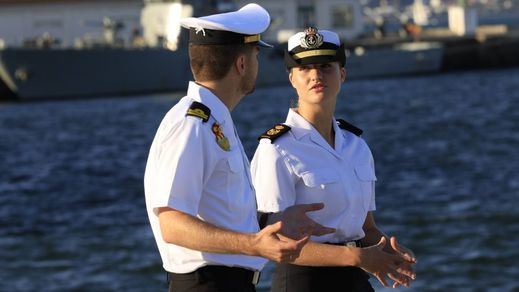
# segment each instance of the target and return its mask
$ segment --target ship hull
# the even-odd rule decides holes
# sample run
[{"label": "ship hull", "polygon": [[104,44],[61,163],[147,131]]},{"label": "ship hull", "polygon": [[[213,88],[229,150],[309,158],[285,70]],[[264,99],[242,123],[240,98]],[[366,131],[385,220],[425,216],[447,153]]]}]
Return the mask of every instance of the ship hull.
[{"label": "ship hull", "polygon": [[50,50],[26,49],[7,49],[0,52],[0,63],[4,68],[4,85],[14,95],[23,100],[27,99],[64,98],[106,95],[120,95],[153,92],[174,91],[182,88],[191,77],[191,73],[186,52],[182,51],[175,52],[157,49],[130,50],[122,49]]},{"label": "ship hull", "polygon": [[[98,96],[110,96],[185,90],[187,82],[192,79],[187,50],[172,51],[161,49],[87,49],[80,50],[68,49],[13,49],[0,50],[0,99],[11,98],[22,100],[37,100],[53,98],[74,98]],[[362,55],[351,55],[346,62],[347,79],[395,76],[406,74],[416,74],[440,71],[443,48],[437,46],[411,50],[399,48],[375,49],[368,50]],[[260,67],[256,86],[286,85],[289,81],[284,67],[282,50],[273,50],[262,50],[259,59]]]}]

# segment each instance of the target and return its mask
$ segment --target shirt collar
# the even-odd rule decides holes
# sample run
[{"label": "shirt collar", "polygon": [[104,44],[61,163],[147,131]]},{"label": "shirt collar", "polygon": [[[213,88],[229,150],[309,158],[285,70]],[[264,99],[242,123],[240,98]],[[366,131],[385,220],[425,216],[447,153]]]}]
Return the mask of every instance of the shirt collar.
[{"label": "shirt collar", "polygon": [[305,136],[310,134],[315,130],[311,124],[307,121],[293,109],[289,109],[287,117],[285,123],[286,125],[291,126],[291,132],[294,134],[295,138],[299,140]]},{"label": "shirt collar", "polygon": [[311,123],[306,120],[293,109],[289,109],[289,110],[285,124],[291,127],[291,131],[296,139],[300,140],[309,134],[312,140],[319,144],[336,156],[342,148],[344,144],[344,138],[343,131],[339,128],[335,117],[333,117],[333,122],[332,126],[334,130],[335,134],[335,149],[331,148],[312,125]]},{"label": "shirt collar", "polygon": [[335,149],[338,153],[341,150],[344,144],[345,138],[344,134],[342,130],[338,125],[337,121],[334,116],[333,119],[333,124],[332,124],[335,134]]},{"label": "shirt collar", "polygon": [[190,98],[203,104],[210,108],[212,117],[221,124],[225,124],[229,121],[232,126],[232,119],[229,110],[221,100],[213,93],[208,89],[190,80],[187,94]]}]

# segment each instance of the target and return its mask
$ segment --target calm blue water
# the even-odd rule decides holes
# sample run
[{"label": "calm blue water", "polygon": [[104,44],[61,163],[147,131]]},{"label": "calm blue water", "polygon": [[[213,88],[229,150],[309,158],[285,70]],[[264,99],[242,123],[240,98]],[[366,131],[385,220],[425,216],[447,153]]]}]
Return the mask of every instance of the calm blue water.
[{"label": "calm blue water", "polygon": [[[519,69],[494,71],[460,72],[449,74],[407,78],[357,81],[346,83],[338,103],[336,116],[348,119],[362,128],[375,156],[378,180],[376,221],[381,228],[414,250],[419,259],[418,278],[407,291],[519,291],[519,245],[516,241],[519,228]],[[168,95],[68,101],[56,101],[0,105],[0,291],[166,291],[165,278],[145,212],[142,180],[148,149],[160,120],[180,96]],[[258,90],[242,101],[233,114],[247,152],[251,155],[256,145],[256,136],[274,123],[283,121],[294,94],[289,86]],[[271,264],[265,270],[259,290],[268,287]]]}]

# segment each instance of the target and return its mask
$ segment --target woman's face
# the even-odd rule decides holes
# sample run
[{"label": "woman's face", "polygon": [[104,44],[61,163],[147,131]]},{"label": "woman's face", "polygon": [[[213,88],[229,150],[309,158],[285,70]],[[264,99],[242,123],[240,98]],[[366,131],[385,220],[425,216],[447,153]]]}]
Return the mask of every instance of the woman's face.
[{"label": "woman's face", "polygon": [[292,85],[296,90],[299,98],[299,104],[318,104],[330,102],[335,102],[336,97],[340,90],[341,84],[345,78],[346,72],[344,68],[340,66],[338,62],[331,62],[329,63],[323,63],[306,65],[292,68],[289,75],[289,78]]}]

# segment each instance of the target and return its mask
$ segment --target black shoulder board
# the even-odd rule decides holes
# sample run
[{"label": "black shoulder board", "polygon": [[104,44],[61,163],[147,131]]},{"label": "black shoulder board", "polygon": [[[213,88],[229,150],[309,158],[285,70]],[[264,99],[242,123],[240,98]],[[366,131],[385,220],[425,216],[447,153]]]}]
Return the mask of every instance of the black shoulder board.
[{"label": "black shoulder board", "polygon": [[186,114],[186,116],[194,116],[202,119],[204,123],[208,121],[210,116],[210,110],[208,107],[201,103],[194,101],[189,108]]},{"label": "black shoulder board", "polygon": [[264,138],[270,139],[272,143],[274,141],[279,137],[282,136],[282,135],[287,132],[292,128],[288,126],[283,124],[278,124],[268,130],[260,136],[259,135],[258,140],[260,140]]},{"label": "black shoulder board", "polygon": [[360,136],[363,132],[363,130],[349,123],[342,119],[337,119],[337,123],[340,128],[348,131],[358,136]]}]

